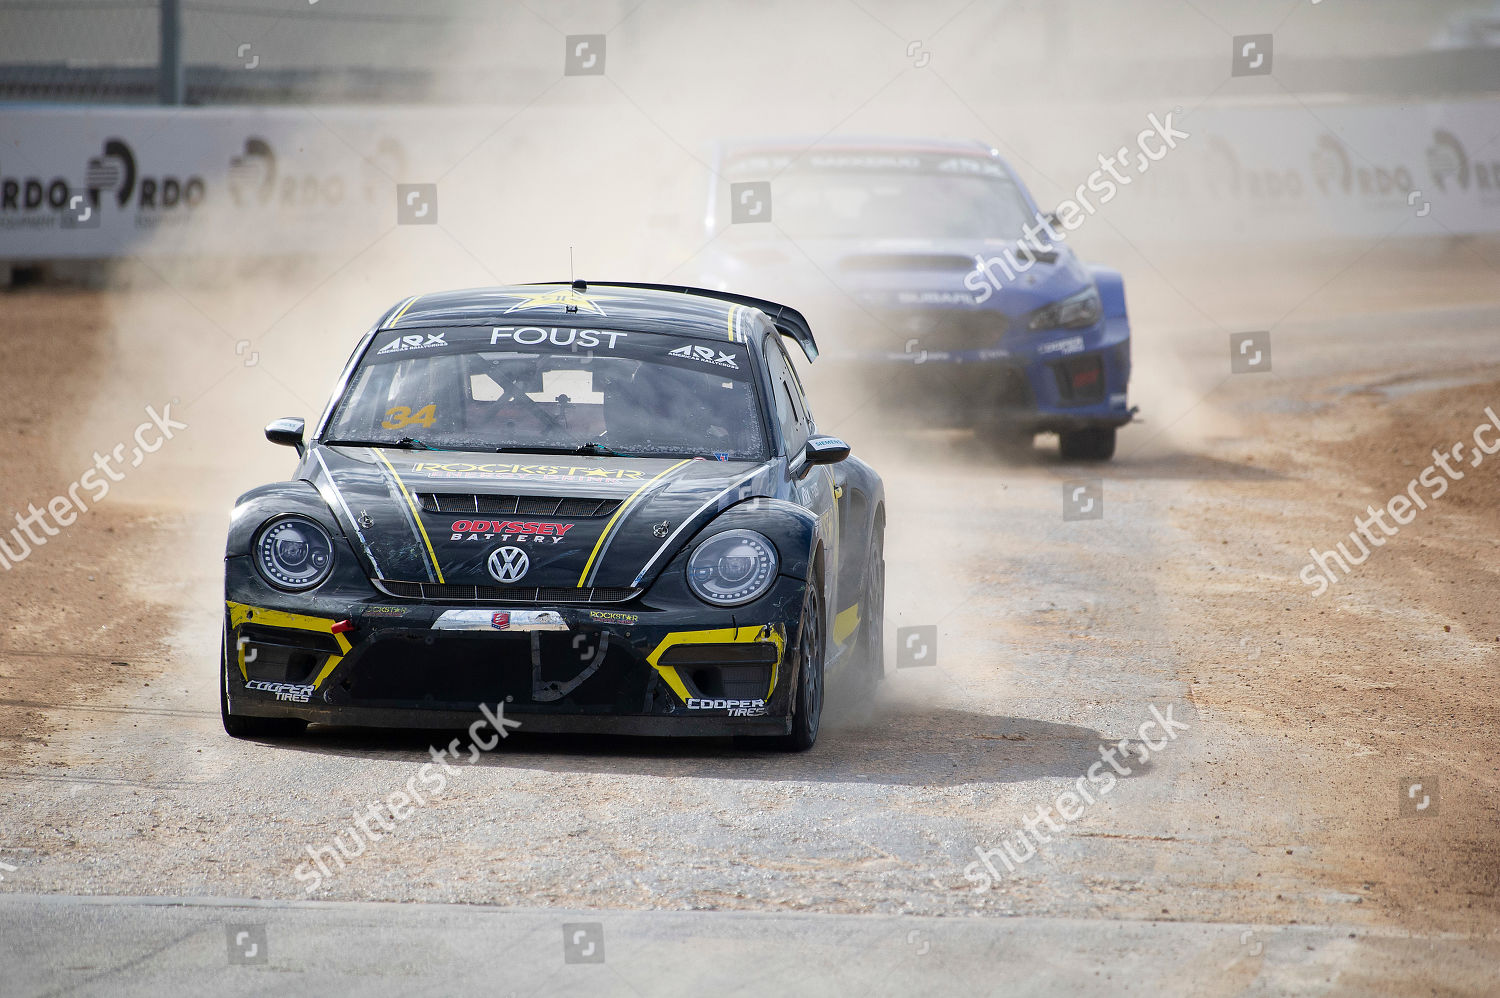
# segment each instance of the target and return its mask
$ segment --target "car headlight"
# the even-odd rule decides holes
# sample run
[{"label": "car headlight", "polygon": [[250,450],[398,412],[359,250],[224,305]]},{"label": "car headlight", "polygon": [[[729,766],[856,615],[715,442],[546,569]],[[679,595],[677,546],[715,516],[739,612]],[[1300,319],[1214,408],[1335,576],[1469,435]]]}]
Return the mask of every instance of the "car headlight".
[{"label": "car headlight", "polygon": [[776,576],[778,564],[776,550],[767,538],[752,530],[736,529],[717,534],[700,543],[689,559],[687,572],[689,585],[696,596],[708,603],[718,606],[731,606],[746,603],[758,598],[770,588]]},{"label": "car headlight", "polygon": [[1030,317],[1028,324],[1030,330],[1087,328],[1096,324],[1102,315],[1102,304],[1096,288],[1091,288],[1037,310]]},{"label": "car headlight", "polygon": [[333,546],[328,533],[314,521],[302,516],[293,515],[274,520],[262,528],[254,543],[255,561],[263,577],[276,588],[292,590],[311,589],[326,580],[333,566]]}]

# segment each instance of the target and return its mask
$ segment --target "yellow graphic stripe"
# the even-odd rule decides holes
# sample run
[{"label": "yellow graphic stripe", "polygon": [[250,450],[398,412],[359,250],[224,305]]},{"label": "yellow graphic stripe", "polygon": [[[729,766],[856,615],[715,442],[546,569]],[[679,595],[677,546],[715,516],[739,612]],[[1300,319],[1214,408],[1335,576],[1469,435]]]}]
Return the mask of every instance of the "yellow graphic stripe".
[{"label": "yellow graphic stripe", "polygon": [[[316,690],[353,647],[344,634],[331,632],[335,620],[255,607],[233,601],[225,601],[230,614],[231,631],[236,631],[245,623],[251,621],[262,626],[331,634],[342,651],[338,654],[330,657],[312,684]],[[238,654],[238,663],[243,679],[248,680],[248,673],[244,656],[244,647],[237,642]]]},{"label": "yellow graphic stripe", "polygon": [[834,623],[833,636],[836,643],[841,644],[856,631],[860,621],[860,612],[859,605],[855,604],[836,615]]},{"label": "yellow graphic stripe", "polygon": [[422,295],[415,295],[407,301],[396,315],[387,324],[387,328],[395,326],[399,321]]},{"label": "yellow graphic stripe", "polygon": [[641,486],[629,496],[607,523],[587,561],[580,576],[578,588],[586,586],[590,571],[609,537],[615,525],[638,497],[655,482],[693,460],[683,459],[660,473]]},{"label": "yellow graphic stripe", "polygon": [[413,519],[428,551],[439,583],[446,583],[433,547],[425,529],[422,524],[418,507],[405,486],[403,481],[392,464],[388,460],[380,448],[371,448],[390,471],[397,484],[411,511]]},{"label": "yellow graphic stripe", "polygon": [[675,667],[660,665],[660,658],[669,648],[679,645],[698,644],[753,643],[768,640],[776,647],[777,653],[766,698],[770,698],[775,689],[781,661],[784,655],[786,639],[782,625],[753,625],[749,626],[668,633],[648,657],[648,663],[661,674],[662,678],[684,703],[692,696]]},{"label": "yellow graphic stripe", "polygon": [[738,309],[741,307],[737,304],[733,304],[729,309],[726,320],[728,341],[732,342],[736,342],[736,320]]}]

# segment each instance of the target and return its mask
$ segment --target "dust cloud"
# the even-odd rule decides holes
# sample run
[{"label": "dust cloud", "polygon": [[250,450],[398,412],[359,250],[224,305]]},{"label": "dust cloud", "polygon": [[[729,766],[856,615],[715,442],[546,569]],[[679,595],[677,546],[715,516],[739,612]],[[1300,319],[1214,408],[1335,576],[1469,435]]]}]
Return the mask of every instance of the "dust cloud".
[{"label": "dust cloud", "polygon": [[[350,204],[319,215],[320,238],[306,245],[307,220],[279,200],[252,225],[221,201],[188,225],[157,230],[111,271],[104,301],[113,342],[105,376],[68,449],[77,463],[125,438],[147,405],[167,404],[191,428],[118,487],[121,500],[220,523],[240,491],[287,475],[294,457],[260,437],[265,422],[284,415],[316,419],[355,341],[386,308],[411,294],[454,288],[578,277],[696,283],[713,278],[713,253],[739,235],[705,232],[703,211],[727,181],[714,170],[713,142],[736,137],[785,136],[807,147],[849,136],[911,136],[980,140],[1001,150],[1048,208],[1096,169],[1095,156],[1134,134],[1147,114],[1184,106],[1187,125],[1222,80],[1227,36],[1260,22],[1251,3],[1148,3],[1103,9],[1084,3],[767,3],[572,3],[533,8],[460,3],[418,31],[352,32],[278,30],[261,44],[268,64],[315,60],[349,66],[396,64],[424,69],[435,106],[293,107],[260,111],[276,119],[284,174],[348,176]],[[1158,237],[1159,203],[1134,189],[1103,209],[1071,243],[1086,260],[1124,269],[1135,337],[1134,398],[1149,422],[1123,431],[1121,452],[1169,453],[1236,429],[1204,400],[1226,331],[1253,318],[1236,288],[1250,259],[1271,298],[1296,279],[1276,244],[1240,239],[1220,259]],[[989,478],[1059,474],[1039,455],[1036,466],[1010,470],[960,436],[893,432],[881,398],[861,388],[817,383],[813,392],[854,399],[825,417],[825,429],[848,437],[859,453],[893,459],[887,479],[922,461],[981,467]],[[1385,3],[1301,9],[1293,53],[1314,56],[1394,51],[1418,45],[1454,4]],[[394,189],[397,183],[437,183],[439,225],[396,225]],[[606,34],[606,75],[560,75],[566,35]],[[1188,182],[1202,160],[1191,148],[1156,167],[1154,190]],[[809,264],[798,279],[824,302],[846,295],[836,277]],[[1122,85],[1137,69],[1167,60],[1179,69],[1150,88]],[[752,270],[735,287],[770,294],[779,279]],[[970,580],[954,578],[932,596],[961,600]],[[796,242],[777,234],[785,258],[805,258]],[[394,158],[379,143],[392,135],[403,151]]]}]

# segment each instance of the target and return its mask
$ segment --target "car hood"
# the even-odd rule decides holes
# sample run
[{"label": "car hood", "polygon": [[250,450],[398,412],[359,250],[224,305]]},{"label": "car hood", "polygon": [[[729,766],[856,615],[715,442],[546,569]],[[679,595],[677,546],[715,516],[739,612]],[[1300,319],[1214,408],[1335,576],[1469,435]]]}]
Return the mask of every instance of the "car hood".
[{"label": "car hood", "polygon": [[[715,266],[730,283],[799,302],[818,302],[817,311],[849,309],[993,309],[1017,318],[1087,287],[1092,279],[1086,267],[1066,244],[1056,244],[1056,254],[1044,254],[1027,268],[1025,258],[1012,265],[1006,253],[1016,251],[1013,241],[984,239],[803,239],[790,249],[785,242],[740,240],[721,254]],[[1005,259],[1012,271],[1009,277],[999,264],[990,266],[996,281],[986,283],[976,264],[979,259]],[[838,287],[832,296],[829,292],[829,279]]]},{"label": "car hood", "polygon": [[451,451],[421,451],[313,444],[309,465],[312,479],[332,508],[372,578],[390,581],[525,589],[634,588],[647,585],[680,547],[728,504],[768,493],[773,463],[680,459],[595,457]]}]

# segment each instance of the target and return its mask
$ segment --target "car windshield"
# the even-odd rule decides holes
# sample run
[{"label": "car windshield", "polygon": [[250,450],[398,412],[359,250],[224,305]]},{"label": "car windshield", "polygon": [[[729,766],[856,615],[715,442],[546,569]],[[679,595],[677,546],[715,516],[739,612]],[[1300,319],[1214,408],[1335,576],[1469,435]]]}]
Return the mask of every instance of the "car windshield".
[{"label": "car windshield", "polygon": [[869,160],[865,157],[825,157],[807,169],[793,166],[777,177],[773,188],[776,223],[792,238],[824,238],[1019,239],[1024,225],[1035,222],[1034,214],[1014,182],[997,164],[969,157],[953,157],[932,163],[931,157],[896,157]]},{"label": "car windshield", "polygon": [[665,334],[568,327],[500,326],[390,331],[378,333],[336,407],[324,439],[328,443],[371,444],[438,449],[697,457],[764,461],[768,449],[749,352],[744,344],[706,341]]}]

